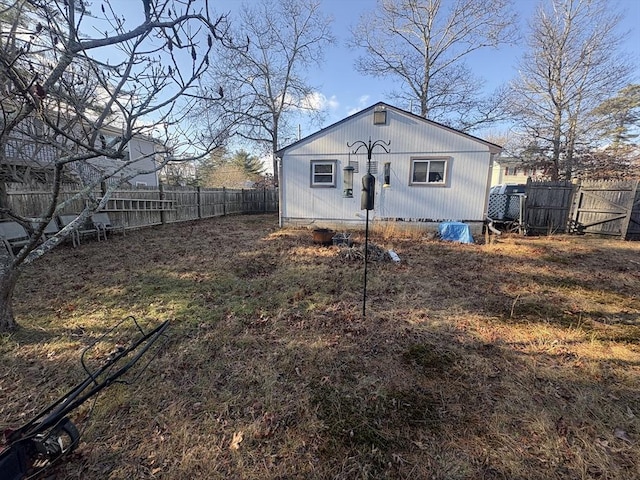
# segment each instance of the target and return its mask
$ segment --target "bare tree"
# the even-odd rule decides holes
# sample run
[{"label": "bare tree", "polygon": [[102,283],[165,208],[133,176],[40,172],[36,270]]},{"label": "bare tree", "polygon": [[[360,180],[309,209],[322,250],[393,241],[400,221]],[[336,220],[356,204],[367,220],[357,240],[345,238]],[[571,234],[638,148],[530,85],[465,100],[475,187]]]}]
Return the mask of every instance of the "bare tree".
[{"label": "bare tree", "polygon": [[578,152],[586,152],[598,131],[592,111],[607,98],[628,82],[630,68],[620,48],[621,36],[617,29],[622,16],[608,0],[551,0],[548,4],[539,6],[531,23],[528,50],[521,63],[519,78],[512,83],[511,105],[530,152],[538,161],[546,160],[551,179],[571,179],[579,166]]},{"label": "bare tree", "polygon": [[637,178],[640,173],[639,152],[637,141],[640,125],[640,84],[630,84],[621,89],[616,95],[606,99],[591,112],[590,120],[593,120],[593,131],[597,133],[598,145],[576,153],[580,160],[576,166],[581,177],[593,179],[614,179]]},{"label": "bare tree", "polygon": [[365,74],[378,77],[389,77],[400,81],[401,88],[392,94],[412,109],[416,108],[420,116],[450,124],[467,129],[495,119],[497,113],[495,100],[481,100],[482,81],[475,76],[464,61],[473,53],[482,49],[494,48],[516,40],[516,16],[510,10],[510,0],[379,0],[377,9],[361,18],[359,23],[352,31],[352,46],[365,50],[356,63],[357,70]]},{"label": "bare tree", "polygon": [[[207,105],[205,114],[212,118],[225,118],[224,123],[235,125],[233,132],[248,141],[256,143],[272,154],[281,147],[284,142],[294,140],[296,120],[301,115],[308,115],[319,111],[318,95],[305,77],[305,73],[311,65],[321,65],[324,49],[334,41],[330,29],[331,19],[322,14],[319,0],[263,0],[256,3],[246,4],[242,7],[234,37],[241,43],[245,37],[250,40],[248,48],[236,51],[221,51],[211,78],[213,83],[223,85],[225,101],[216,103],[213,107]],[[277,172],[274,158],[274,172],[277,181]]]},{"label": "bare tree", "polygon": [[[223,18],[210,19],[209,12],[189,1],[147,0],[128,4],[126,14],[115,9],[108,0],[93,4],[98,10],[91,12],[88,3],[81,0],[0,0],[0,167],[4,173],[0,181],[0,213],[31,231],[30,241],[14,256],[9,248],[0,248],[0,331],[16,328],[12,305],[13,292],[22,267],[44,255],[65,239],[94,212],[104,208],[113,190],[136,175],[157,170],[185,147],[181,121],[197,101],[196,88],[199,79],[207,69],[214,47],[224,47]],[[38,165],[47,175],[50,203],[30,218],[13,209],[7,194],[6,183],[12,164]],[[84,206],[77,219],[52,238],[45,240],[42,234],[46,225],[72,201]],[[153,138],[156,148],[150,153],[128,151],[129,140],[140,135]],[[61,201],[60,188],[65,178],[81,182],[82,188],[74,198]],[[189,150],[205,155],[210,145],[197,145],[193,136],[189,134]],[[101,170],[94,167],[101,162],[110,167]]]}]

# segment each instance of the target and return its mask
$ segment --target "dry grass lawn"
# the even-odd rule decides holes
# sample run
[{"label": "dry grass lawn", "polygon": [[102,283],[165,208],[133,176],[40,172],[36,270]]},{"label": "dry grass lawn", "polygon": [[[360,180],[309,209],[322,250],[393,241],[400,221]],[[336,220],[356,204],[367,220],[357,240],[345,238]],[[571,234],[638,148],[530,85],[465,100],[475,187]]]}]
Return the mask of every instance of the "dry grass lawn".
[{"label": "dry grass lawn", "polygon": [[[367,317],[362,316],[363,263],[337,247],[314,246],[309,229],[278,229],[275,215],[220,218],[140,230],[76,248],[62,247],[29,268],[20,279],[15,298],[20,331],[0,337],[0,428],[20,424],[83,377],[78,358],[84,346],[119,319],[131,314],[150,326],[171,318],[168,341],[136,385],[114,385],[72,416],[83,432],[78,450],[50,472],[55,478],[84,479],[553,479],[640,479],[640,244],[584,237],[504,238],[492,245],[443,243],[416,233],[405,236],[391,230],[372,232],[371,242],[385,249],[394,248],[402,262],[374,261],[369,264]],[[357,244],[363,244],[364,232],[354,232]]]}]

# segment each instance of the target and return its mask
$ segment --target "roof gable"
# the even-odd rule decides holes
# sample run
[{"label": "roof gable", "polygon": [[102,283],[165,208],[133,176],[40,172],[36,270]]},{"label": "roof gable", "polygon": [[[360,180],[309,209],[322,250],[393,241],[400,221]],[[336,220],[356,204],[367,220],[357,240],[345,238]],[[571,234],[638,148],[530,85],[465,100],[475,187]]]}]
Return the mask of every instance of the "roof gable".
[{"label": "roof gable", "polygon": [[495,144],[450,127],[424,118],[407,111],[382,102],[378,102],[345,118],[326,127],[282,148],[275,152],[276,156],[281,158],[289,150],[298,146],[303,143],[311,141],[325,134],[330,130],[334,130],[339,127],[353,120],[362,116],[369,115],[377,108],[382,107],[389,110],[392,110],[400,115],[405,116],[415,121],[422,122],[426,125],[442,129],[451,133],[479,143],[489,148],[491,153],[498,153],[502,150],[501,146]]}]

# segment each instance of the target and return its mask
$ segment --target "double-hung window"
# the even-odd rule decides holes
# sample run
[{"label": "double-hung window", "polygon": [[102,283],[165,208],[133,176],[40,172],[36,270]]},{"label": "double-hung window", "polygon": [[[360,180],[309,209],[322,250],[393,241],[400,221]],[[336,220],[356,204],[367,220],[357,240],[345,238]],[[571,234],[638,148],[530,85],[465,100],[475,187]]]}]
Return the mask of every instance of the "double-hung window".
[{"label": "double-hung window", "polygon": [[337,162],[334,160],[332,161],[311,161],[311,187],[329,187],[336,188],[336,166]]},{"label": "double-hung window", "polygon": [[437,158],[431,159],[417,158],[411,160],[410,185],[441,185],[445,184],[447,179],[446,176],[449,159],[445,158]]}]

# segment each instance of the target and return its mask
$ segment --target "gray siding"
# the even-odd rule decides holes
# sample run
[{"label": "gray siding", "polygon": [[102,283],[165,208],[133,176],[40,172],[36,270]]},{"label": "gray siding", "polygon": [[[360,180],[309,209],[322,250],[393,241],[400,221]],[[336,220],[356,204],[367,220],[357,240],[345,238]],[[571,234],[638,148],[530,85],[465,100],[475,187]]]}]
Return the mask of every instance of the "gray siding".
[{"label": "gray siding", "polygon": [[153,142],[133,137],[130,141],[129,146],[131,158],[133,160],[140,159],[133,162],[131,167],[136,170],[150,172],[141,174],[135,177],[132,182],[135,186],[135,182],[142,182],[149,186],[158,186],[158,183],[155,160],[155,145]]},{"label": "gray siding", "polygon": [[[366,148],[361,148],[357,155],[351,155],[351,163],[357,160],[359,172],[354,174],[354,198],[342,198],[343,168],[349,163],[349,149],[347,145],[356,141],[381,140],[391,142],[389,154],[378,148],[373,150],[372,161],[377,162],[375,211],[369,213],[371,218],[399,219],[427,221],[482,221],[484,217],[490,170],[490,148],[486,143],[460,133],[389,108],[386,125],[373,125],[373,109],[368,109],[286,149],[282,163],[281,183],[283,196],[282,215],[284,223],[291,219],[299,223],[327,220],[343,220],[347,222],[362,222],[360,204],[361,179],[367,170]],[[443,185],[410,185],[411,159],[417,157],[445,157],[449,159],[447,182]],[[310,188],[310,164],[311,160],[337,160],[337,182],[335,188]],[[383,187],[383,165],[386,161],[391,163],[391,181],[389,187]]]}]

